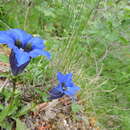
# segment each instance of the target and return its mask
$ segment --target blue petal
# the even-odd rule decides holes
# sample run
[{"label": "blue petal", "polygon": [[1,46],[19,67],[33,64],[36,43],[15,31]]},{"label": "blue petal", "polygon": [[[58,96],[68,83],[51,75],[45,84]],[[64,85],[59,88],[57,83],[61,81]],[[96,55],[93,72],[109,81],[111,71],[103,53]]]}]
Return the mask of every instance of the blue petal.
[{"label": "blue petal", "polygon": [[0,44],[7,44],[9,48],[13,48],[14,47],[14,43],[15,43],[13,39],[8,35],[7,35],[6,31],[0,31]]},{"label": "blue petal", "polygon": [[60,92],[64,93],[62,92],[64,92],[62,87],[61,84],[59,84],[54,88],[56,89]]},{"label": "blue petal", "polygon": [[49,92],[50,97],[48,98],[50,99],[53,100],[51,99],[56,99],[62,97],[64,94],[63,90],[61,86],[57,86],[57,87],[52,88]]},{"label": "blue petal", "polygon": [[65,85],[68,87],[73,87],[74,85],[73,81],[72,80],[68,80],[70,81],[65,82]]},{"label": "blue petal", "polygon": [[72,73],[69,73],[65,75],[65,81],[68,82],[66,81],[72,80]]},{"label": "blue petal", "polygon": [[33,36],[24,31],[20,29],[11,29],[6,32],[16,41],[17,40],[19,40],[22,44],[23,46],[26,45],[26,44],[32,37]]},{"label": "blue petal", "polygon": [[43,40],[38,37],[34,37],[32,38],[27,42],[30,43],[31,43],[32,47],[32,49],[44,49],[45,48],[44,44],[44,40]]},{"label": "blue petal", "polygon": [[57,79],[61,82],[59,83],[63,83],[65,80],[63,79],[65,79],[63,74],[61,72],[57,72]]},{"label": "blue petal", "polygon": [[13,49],[13,50],[15,54],[17,62],[17,65],[18,67],[24,64],[30,60],[30,57],[28,53],[23,51],[24,50],[21,50],[16,47],[14,48]]},{"label": "blue petal", "polygon": [[51,56],[49,52],[39,49],[36,49],[32,50],[30,53],[29,51],[29,55],[33,58],[34,58],[38,56],[42,56],[42,55],[47,57],[49,60]]},{"label": "blue petal", "polygon": [[72,80],[72,73],[69,73],[65,75],[60,72],[57,73],[57,79],[61,82],[59,83],[64,83],[62,82],[66,83],[67,83],[67,82]]},{"label": "blue petal", "polygon": [[74,96],[77,92],[78,91],[81,89],[77,86],[73,86],[75,87],[66,87],[69,88],[65,91],[63,92],[67,95],[70,96]]},{"label": "blue petal", "polygon": [[11,70],[13,75],[17,75],[23,72],[27,65],[29,64],[30,60],[27,62],[18,67],[17,65],[17,61],[16,56],[13,50],[12,48],[11,53],[9,57],[10,64]]}]

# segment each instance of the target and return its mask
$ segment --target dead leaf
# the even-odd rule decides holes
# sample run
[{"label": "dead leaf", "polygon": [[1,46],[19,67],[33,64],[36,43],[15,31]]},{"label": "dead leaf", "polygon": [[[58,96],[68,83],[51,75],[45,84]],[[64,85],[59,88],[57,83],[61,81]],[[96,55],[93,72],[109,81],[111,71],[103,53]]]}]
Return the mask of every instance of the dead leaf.
[{"label": "dead leaf", "polygon": [[1,74],[3,72],[8,72],[9,70],[9,64],[7,63],[0,62],[0,70]]},{"label": "dead leaf", "polygon": [[10,49],[5,46],[0,46],[0,54],[6,54],[4,55],[9,56],[11,52],[11,49]]},{"label": "dead leaf", "polygon": [[96,125],[96,119],[97,118],[94,117],[90,118],[90,122],[89,120],[90,124],[90,127],[94,128]]}]

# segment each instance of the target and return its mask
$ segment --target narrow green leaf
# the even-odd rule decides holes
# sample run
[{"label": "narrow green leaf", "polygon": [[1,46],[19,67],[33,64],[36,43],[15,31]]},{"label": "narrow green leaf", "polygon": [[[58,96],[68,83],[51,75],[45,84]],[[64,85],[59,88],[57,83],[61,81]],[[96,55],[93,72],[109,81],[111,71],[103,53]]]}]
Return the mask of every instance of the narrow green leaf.
[{"label": "narrow green leaf", "polygon": [[35,106],[35,104],[33,103],[29,103],[29,104],[23,107],[16,115],[16,117],[19,117],[25,114]]},{"label": "narrow green leaf", "polygon": [[25,124],[26,123],[21,122],[21,120],[17,119],[16,120],[16,130],[29,130]]}]

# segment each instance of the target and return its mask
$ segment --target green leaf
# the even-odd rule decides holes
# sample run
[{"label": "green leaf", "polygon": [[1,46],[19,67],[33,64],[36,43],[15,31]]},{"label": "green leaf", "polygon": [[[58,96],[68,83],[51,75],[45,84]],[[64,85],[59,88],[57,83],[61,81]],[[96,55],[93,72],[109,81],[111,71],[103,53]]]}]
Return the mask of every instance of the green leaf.
[{"label": "green leaf", "polygon": [[119,37],[120,39],[123,43],[128,44],[129,43],[127,39],[125,37],[121,36]]},{"label": "green leaf", "polygon": [[3,122],[4,119],[8,116],[9,112],[9,106],[8,106],[1,112],[0,113],[0,123]]},{"label": "green leaf", "polygon": [[34,89],[36,92],[37,93],[42,97],[42,100],[46,102],[47,101],[48,101],[47,97],[48,99],[48,95],[44,92],[37,88]]},{"label": "green leaf", "polygon": [[71,105],[72,112],[74,112],[75,113],[80,111],[82,107],[78,104],[74,103]]},{"label": "green leaf", "polygon": [[2,121],[4,122],[0,122],[0,126],[5,129],[8,130],[12,130],[12,123],[10,123],[7,121]]},{"label": "green leaf", "polygon": [[4,108],[4,107],[1,103],[0,105],[0,110],[3,110]]},{"label": "green leaf", "polygon": [[55,17],[55,14],[53,13],[53,9],[48,9],[44,10],[44,15],[50,17]]},{"label": "green leaf", "polygon": [[26,123],[21,122],[19,119],[15,119],[16,121],[16,130],[29,130],[25,124]]},{"label": "green leaf", "polygon": [[5,88],[3,88],[2,92],[1,90],[1,95],[4,96],[5,100],[8,101],[12,95],[13,93],[7,89]]},{"label": "green leaf", "polygon": [[23,107],[22,108],[17,114],[16,117],[19,117],[25,114],[30,110],[33,108],[34,108],[35,104],[34,103],[30,103],[25,106]]},{"label": "green leaf", "polygon": [[3,122],[7,116],[9,116],[13,115],[16,111],[18,107],[19,103],[19,97],[17,96],[13,98],[15,99],[7,106],[3,109],[4,110],[0,112],[0,122]]}]

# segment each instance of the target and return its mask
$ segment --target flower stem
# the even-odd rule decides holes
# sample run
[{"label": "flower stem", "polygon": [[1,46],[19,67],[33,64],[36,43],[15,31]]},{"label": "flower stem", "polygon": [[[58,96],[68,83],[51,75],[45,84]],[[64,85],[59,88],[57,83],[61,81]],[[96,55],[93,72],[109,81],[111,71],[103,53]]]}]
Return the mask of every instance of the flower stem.
[{"label": "flower stem", "polygon": [[10,79],[12,83],[12,88],[13,86],[12,91],[12,101],[14,98],[16,89],[16,85],[17,77],[12,75],[11,74]]},{"label": "flower stem", "polygon": [[13,93],[15,93],[16,87],[16,77],[14,77],[12,78],[13,88]]}]

